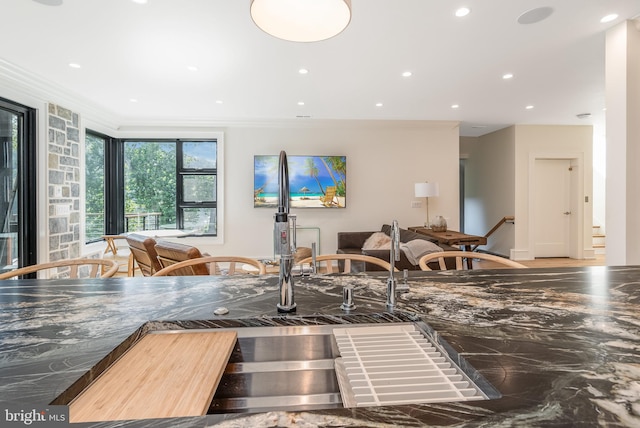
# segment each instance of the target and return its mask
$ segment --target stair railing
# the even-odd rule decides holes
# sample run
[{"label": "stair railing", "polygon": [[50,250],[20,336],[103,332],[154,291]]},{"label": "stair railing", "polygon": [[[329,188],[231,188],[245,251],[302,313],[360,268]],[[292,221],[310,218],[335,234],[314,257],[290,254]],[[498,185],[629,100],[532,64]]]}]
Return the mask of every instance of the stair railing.
[{"label": "stair railing", "polygon": [[[505,223],[509,223],[513,224],[515,221],[515,217],[513,216],[504,216],[486,235],[485,233],[484,237],[487,238],[491,235],[497,230]],[[475,251],[478,247],[480,245],[475,245],[477,246],[472,247],[471,251]]]}]

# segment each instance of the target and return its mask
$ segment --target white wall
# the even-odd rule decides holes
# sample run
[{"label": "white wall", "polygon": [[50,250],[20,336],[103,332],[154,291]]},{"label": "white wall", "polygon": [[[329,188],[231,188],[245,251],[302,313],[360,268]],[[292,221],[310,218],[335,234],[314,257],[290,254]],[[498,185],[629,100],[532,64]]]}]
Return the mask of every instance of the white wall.
[{"label": "white wall", "polygon": [[265,125],[236,125],[224,128],[226,181],[224,206],[225,216],[224,244],[211,246],[205,238],[187,238],[179,242],[191,242],[211,254],[239,254],[254,257],[272,257],[273,209],[253,208],[253,155],[277,154],[284,149],[288,155],[343,155],[347,157],[347,196],[345,209],[291,209],[298,216],[298,225],[321,227],[321,253],[335,253],[337,245],[336,232],[378,230],[382,224],[397,219],[403,228],[423,224],[426,213],[423,200],[420,208],[411,208],[411,202],[416,200],[413,193],[414,183],[427,180],[440,182],[440,197],[430,199],[430,215],[442,214],[448,217],[452,229],[459,226],[458,205],[458,160],[459,152],[457,124],[449,122],[403,121],[289,121],[272,123]]},{"label": "white wall", "polygon": [[[515,196],[515,127],[509,127],[471,140],[461,139],[463,150],[466,156],[465,167],[465,233],[483,236],[491,230],[504,216],[514,216]],[[486,245],[481,248],[493,253],[509,256],[511,250],[514,246],[514,224],[506,223],[490,236]]]},{"label": "white wall", "polygon": [[608,31],[606,37],[606,112],[607,130],[606,153],[607,161],[606,201],[607,265],[640,264],[640,244],[638,240],[640,233],[640,223],[638,219],[640,215],[640,167],[640,149],[638,143],[640,139],[640,123],[637,118],[640,113],[640,84],[637,77],[640,72],[640,30],[635,22],[625,21]]}]

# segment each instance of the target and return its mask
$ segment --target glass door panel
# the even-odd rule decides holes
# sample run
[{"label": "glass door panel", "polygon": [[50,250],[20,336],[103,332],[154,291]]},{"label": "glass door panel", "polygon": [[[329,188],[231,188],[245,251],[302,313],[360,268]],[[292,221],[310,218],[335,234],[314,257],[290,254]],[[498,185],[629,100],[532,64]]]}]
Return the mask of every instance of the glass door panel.
[{"label": "glass door panel", "polygon": [[0,269],[3,271],[18,267],[18,233],[19,227],[18,218],[18,147],[21,137],[19,130],[19,123],[20,117],[16,114],[5,110],[0,107],[0,227]]}]

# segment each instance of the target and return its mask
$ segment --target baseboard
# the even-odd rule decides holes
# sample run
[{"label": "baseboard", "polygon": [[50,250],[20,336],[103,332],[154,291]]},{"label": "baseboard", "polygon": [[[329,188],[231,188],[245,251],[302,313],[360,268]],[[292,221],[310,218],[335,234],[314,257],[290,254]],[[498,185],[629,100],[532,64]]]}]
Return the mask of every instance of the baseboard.
[{"label": "baseboard", "polygon": [[528,250],[523,250],[511,249],[510,252],[510,259],[515,261],[522,260],[530,260],[534,259],[530,255]]}]

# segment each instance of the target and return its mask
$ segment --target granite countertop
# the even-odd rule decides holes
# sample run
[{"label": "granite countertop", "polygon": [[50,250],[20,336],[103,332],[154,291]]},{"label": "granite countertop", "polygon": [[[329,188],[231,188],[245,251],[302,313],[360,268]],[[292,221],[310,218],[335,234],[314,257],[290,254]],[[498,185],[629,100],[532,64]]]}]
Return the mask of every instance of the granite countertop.
[{"label": "granite countertop", "polygon": [[[461,355],[501,392],[502,398],[485,401],[368,408],[249,414],[215,415],[187,418],[83,424],[77,426],[188,427],[225,426],[492,426],[640,426],[640,267],[615,267],[429,272],[410,272],[408,293],[399,294],[396,314],[385,314],[386,274],[332,275],[295,279],[297,314],[280,316],[276,311],[277,285],[276,276],[124,278],[89,280],[0,280],[0,379],[0,409],[33,408],[49,405],[117,346],[148,321],[179,321],[174,325],[217,327],[303,323],[351,323],[353,318],[339,309],[344,284],[355,287],[356,315],[391,317],[414,313],[436,330]],[[229,309],[228,315],[216,316],[212,312],[221,305]]]}]

